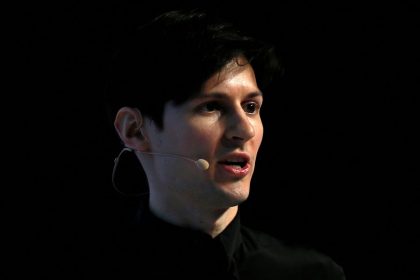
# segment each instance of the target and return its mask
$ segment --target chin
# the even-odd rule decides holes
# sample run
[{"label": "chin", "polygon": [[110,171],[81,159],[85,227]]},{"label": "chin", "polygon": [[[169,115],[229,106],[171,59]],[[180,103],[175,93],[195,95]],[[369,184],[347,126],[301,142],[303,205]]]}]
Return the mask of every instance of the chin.
[{"label": "chin", "polygon": [[230,204],[232,204],[229,206],[236,206],[244,202],[248,199],[249,195],[249,188],[244,189],[244,188],[240,189],[231,191],[233,190],[231,190],[227,193],[225,193]]},{"label": "chin", "polygon": [[229,207],[236,206],[242,203],[248,199],[250,193],[250,189],[249,184],[242,182],[237,182],[233,183],[229,182],[231,183],[217,184],[212,186],[213,190],[213,195],[207,194],[206,200],[209,200],[209,195],[215,199],[215,203],[220,205],[219,203],[223,204],[225,207]]}]

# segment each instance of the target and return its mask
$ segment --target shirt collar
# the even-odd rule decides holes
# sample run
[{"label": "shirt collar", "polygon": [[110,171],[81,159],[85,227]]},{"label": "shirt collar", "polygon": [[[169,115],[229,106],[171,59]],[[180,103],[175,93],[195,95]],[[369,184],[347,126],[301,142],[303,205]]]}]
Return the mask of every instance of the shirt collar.
[{"label": "shirt collar", "polygon": [[212,239],[211,236],[203,232],[174,225],[166,222],[156,216],[149,210],[148,206],[144,205],[139,211],[135,222],[141,230],[145,230],[158,238],[161,234],[167,242],[176,242],[181,245],[183,245],[195,242],[214,244],[214,242],[221,244],[225,252],[226,256],[229,260],[233,259],[235,253],[240,247],[242,243],[240,216],[239,211],[230,224],[216,238]]}]

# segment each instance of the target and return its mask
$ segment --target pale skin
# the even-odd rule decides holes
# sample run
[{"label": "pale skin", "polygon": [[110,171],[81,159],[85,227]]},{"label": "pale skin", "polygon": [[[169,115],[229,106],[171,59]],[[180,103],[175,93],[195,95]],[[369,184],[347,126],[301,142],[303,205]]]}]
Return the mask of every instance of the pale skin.
[{"label": "pale skin", "polygon": [[[253,69],[242,56],[231,62],[205,82],[200,94],[175,107],[170,101],[166,104],[163,116],[163,129],[159,128],[136,108],[122,107],[117,114],[114,123],[119,136],[126,146],[137,151],[137,155],[147,175],[149,185],[150,199],[149,203],[151,212],[169,223],[202,231],[214,237],[221,233],[234,218],[238,210],[238,205],[248,198],[257,155],[263,136],[263,126],[259,111],[263,101],[262,95],[258,87]],[[140,152],[154,152],[180,155],[193,159],[203,158],[209,162],[209,168],[204,171],[197,168],[193,162],[176,158],[162,157],[145,154]]]}]

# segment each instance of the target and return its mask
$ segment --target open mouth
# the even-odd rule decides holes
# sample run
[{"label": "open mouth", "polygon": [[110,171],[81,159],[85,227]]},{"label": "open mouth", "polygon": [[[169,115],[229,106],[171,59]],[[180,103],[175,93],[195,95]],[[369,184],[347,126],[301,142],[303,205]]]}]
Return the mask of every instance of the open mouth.
[{"label": "open mouth", "polygon": [[219,162],[222,164],[228,165],[234,167],[240,168],[244,168],[248,162],[247,160],[244,160],[240,159],[242,160],[227,160]]},{"label": "open mouth", "polygon": [[235,152],[227,155],[222,158],[218,163],[220,167],[220,172],[221,176],[226,176],[223,178],[233,179],[231,178],[237,179],[241,179],[245,177],[250,173],[251,167],[251,160],[250,156],[246,153],[242,152]]},{"label": "open mouth", "polygon": [[219,163],[223,165],[228,166],[232,168],[238,169],[242,169],[248,166],[250,162],[250,157],[245,153],[231,153],[220,160]]}]

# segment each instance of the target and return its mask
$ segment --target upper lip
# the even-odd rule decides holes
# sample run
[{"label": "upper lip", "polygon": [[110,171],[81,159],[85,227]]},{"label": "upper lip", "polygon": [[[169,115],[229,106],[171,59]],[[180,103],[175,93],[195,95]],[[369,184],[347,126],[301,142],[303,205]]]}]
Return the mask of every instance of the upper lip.
[{"label": "upper lip", "polygon": [[248,154],[244,153],[240,153],[236,152],[237,153],[231,153],[225,156],[220,160],[218,162],[220,163],[228,161],[238,161],[247,163],[250,162],[250,157]]}]

